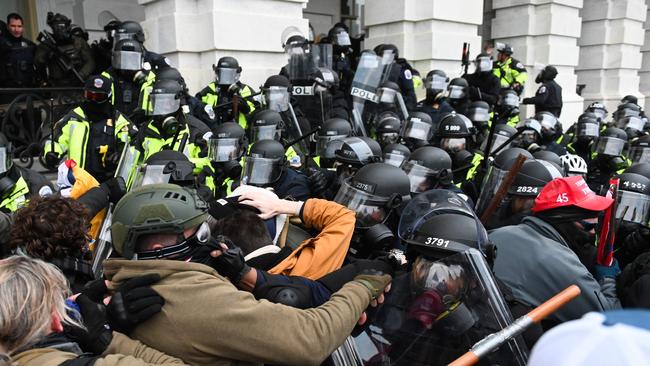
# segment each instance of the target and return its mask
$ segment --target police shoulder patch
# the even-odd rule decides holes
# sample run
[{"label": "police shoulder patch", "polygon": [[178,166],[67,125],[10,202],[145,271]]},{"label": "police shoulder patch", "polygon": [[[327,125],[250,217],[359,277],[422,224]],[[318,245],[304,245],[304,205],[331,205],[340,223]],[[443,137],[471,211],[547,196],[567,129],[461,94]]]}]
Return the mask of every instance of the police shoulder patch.
[{"label": "police shoulder patch", "polygon": [[406,69],[405,71],[404,69],[404,74],[405,78],[409,80],[412,79],[413,76],[410,70]]},{"label": "police shoulder patch", "polygon": [[542,94],[546,93],[547,89],[546,91],[546,86],[542,85],[544,86],[541,86],[538,90],[537,94]]},{"label": "police shoulder patch", "polygon": [[520,62],[519,61],[516,65],[517,68],[522,69],[524,68],[524,65]]},{"label": "police shoulder patch", "polygon": [[97,88],[101,88],[103,85],[103,80],[100,78],[95,78],[94,81],[94,87]]}]

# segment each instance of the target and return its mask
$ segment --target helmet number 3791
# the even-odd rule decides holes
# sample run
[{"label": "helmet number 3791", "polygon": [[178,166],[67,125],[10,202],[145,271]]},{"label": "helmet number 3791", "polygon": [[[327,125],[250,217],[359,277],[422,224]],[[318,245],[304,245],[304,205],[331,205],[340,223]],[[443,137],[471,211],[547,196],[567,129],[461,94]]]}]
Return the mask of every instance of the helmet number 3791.
[{"label": "helmet number 3791", "polygon": [[449,240],[446,240],[442,238],[428,237],[427,237],[424,244],[427,245],[434,245],[440,247],[444,247],[446,248],[449,244]]}]

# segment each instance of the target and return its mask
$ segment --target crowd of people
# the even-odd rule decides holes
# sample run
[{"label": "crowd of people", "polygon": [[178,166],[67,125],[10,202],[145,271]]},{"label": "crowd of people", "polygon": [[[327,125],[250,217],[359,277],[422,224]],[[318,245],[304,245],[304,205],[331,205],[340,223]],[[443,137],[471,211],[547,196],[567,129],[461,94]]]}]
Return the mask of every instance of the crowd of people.
[{"label": "crowd of people", "polygon": [[[50,14],[37,46],[22,37],[22,16],[10,13],[0,45],[0,87],[83,86],[84,99],[55,123],[42,147],[42,162],[58,175],[54,184],[35,171],[12,164],[12,143],[0,134],[0,365],[232,365],[240,363],[290,365],[446,365],[461,356],[476,343],[508,326],[572,284],[582,293],[542,321],[507,339],[479,362],[491,365],[591,365],[642,364],[650,355],[650,313],[641,309],[650,306],[650,123],[634,96],[626,96],[612,114],[600,103],[592,103],[567,130],[560,121],[563,100],[555,66],[547,65],[534,79],[539,85],[534,97],[521,99],[528,73],[508,44],[496,44],[474,58],[475,71],[450,80],[443,70],[432,70],[422,77],[391,43],[360,51],[361,39],[351,37],[345,24],[339,22],[327,33],[311,41],[294,28],[287,28],[281,39],[288,63],[257,90],[239,80],[246,71],[233,56],[220,57],[213,66],[215,80],[192,96],[181,73],[163,56],[146,49],[143,29],[137,22],[116,20],[106,24],[106,38],[88,46],[86,33],[63,14]],[[521,103],[536,106],[533,118],[520,118]],[[418,102],[415,91],[423,87],[427,96]]]}]

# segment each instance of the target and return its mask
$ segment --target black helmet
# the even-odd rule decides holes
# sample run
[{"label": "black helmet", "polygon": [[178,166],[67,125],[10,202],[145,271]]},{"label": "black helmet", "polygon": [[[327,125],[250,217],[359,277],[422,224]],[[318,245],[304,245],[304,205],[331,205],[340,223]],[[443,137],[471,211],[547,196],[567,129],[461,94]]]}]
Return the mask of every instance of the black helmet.
[{"label": "black helmet", "polygon": [[424,83],[425,88],[427,92],[427,98],[433,99],[441,93],[446,91],[449,82],[449,78],[443,70],[431,70],[426,76]]},{"label": "black helmet", "polygon": [[279,75],[273,75],[268,78],[262,88],[262,92],[264,96],[263,101],[267,108],[273,110],[280,112],[288,110],[290,101],[290,93],[292,89],[290,81],[285,76]]},{"label": "black helmet", "polygon": [[179,70],[173,67],[167,67],[165,68],[159,68],[154,71],[157,80],[172,80],[177,81],[186,91],[187,89],[186,84],[184,79],[182,75]]},{"label": "black helmet", "polygon": [[195,166],[186,155],[181,152],[173,150],[162,150],[151,155],[140,168],[134,180],[133,186],[138,187],[149,184],[166,183],[176,184],[182,186],[193,186],[195,182],[193,171]]},{"label": "black helmet", "polygon": [[393,44],[381,44],[375,48],[375,51],[377,55],[383,58],[386,57],[390,57],[389,54],[392,55],[392,59],[396,61],[399,57],[399,51],[397,47]]},{"label": "black helmet", "polygon": [[240,67],[238,61],[233,57],[227,56],[219,59],[216,65],[212,65],[213,70],[215,73],[215,79],[218,85],[231,85],[237,83],[239,79],[242,68]]},{"label": "black helmet", "polygon": [[343,143],[340,149],[335,152],[336,160],[343,163],[357,166],[358,167],[366,165],[370,163],[379,162],[382,154],[380,145],[374,140],[368,137],[362,136],[360,137],[348,137],[342,140]]},{"label": "black helmet", "polygon": [[478,129],[482,129],[487,128],[490,120],[490,107],[488,103],[483,101],[475,101],[470,104],[468,109],[467,116],[474,124]]},{"label": "black helmet", "polygon": [[560,167],[564,165],[559,155],[551,151],[545,150],[540,150],[532,154],[535,159],[550,162]]},{"label": "black helmet", "polygon": [[493,67],[493,63],[491,58],[488,54],[484,53],[481,53],[477,55],[475,60],[476,72],[486,73],[488,72],[492,72]]},{"label": "black helmet", "polygon": [[579,116],[576,126],[575,136],[579,140],[590,141],[595,139],[599,137],[600,133],[600,126],[601,120],[596,113],[590,112],[586,112]]},{"label": "black helmet", "polygon": [[563,177],[563,169],[559,166],[550,162],[542,160],[529,160],[524,162],[520,171],[516,174],[512,185],[508,187],[508,193],[517,196],[527,196],[536,197],[547,183],[554,179]]},{"label": "black helmet", "polygon": [[642,175],[647,178],[650,179],[650,163],[646,162],[642,163],[636,163],[627,168],[624,172],[627,173],[634,173]]},{"label": "black helmet", "polygon": [[616,209],[616,218],[621,219],[628,222],[632,222],[646,226],[650,218],[650,179],[640,174],[630,173],[624,173],[619,175],[619,189],[617,199],[618,203]]},{"label": "black helmet", "polygon": [[615,122],[625,117],[634,116],[640,116],[641,112],[641,107],[634,103],[623,103],[618,106],[616,111],[613,114],[613,118]]},{"label": "black helmet", "polygon": [[114,36],[115,42],[124,39],[132,39],[136,40],[141,43],[145,43],[145,37],[144,32],[141,26],[138,22],[132,21],[123,21],[115,31]]},{"label": "black helmet", "polygon": [[409,159],[411,153],[409,149],[405,145],[397,143],[393,143],[385,146],[382,151],[383,155],[383,162],[387,164],[395,166],[401,168],[404,163]]},{"label": "black helmet", "polygon": [[338,74],[332,70],[328,68],[323,67],[319,67],[314,70],[310,75],[310,79],[314,81],[315,92],[329,90],[333,88],[338,88],[340,82]]},{"label": "black helmet", "polygon": [[248,140],[252,143],[262,140],[270,139],[279,141],[280,139],[284,123],[280,114],[274,110],[265,109],[257,111],[252,117],[249,130],[250,135]]},{"label": "black helmet", "polygon": [[115,30],[119,27],[121,23],[119,20],[114,19],[110,21],[105,25],[104,25],[103,29],[106,34],[107,39],[111,42],[113,42],[114,37],[113,37]]},{"label": "black helmet", "polygon": [[467,80],[463,78],[453,78],[450,82],[447,88],[447,98],[451,100],[457,100],[466,99],[468,94],[467,95],[467,90],[469,86]]},{"label": "black helmet", "polygon": [[404,165],[402,169],[407,173],[410,181],[410,189],[411,193],[419,193],[437,188],[441,185],[447,186],[452,183],[452,159],[446,151],[436,147],[428,146],[424,146],[413,151],[408,160]]},{"label": "black helmet", "polygon": [[501,119],[504,119],[519,115],[519,108],[520,102],[519,97],[515,91],[510,89],[502,89],[499,96],[495,109],[498,112]]},{"label": "black helmet", "polygon": [[616,121],[616,126],[621,129],[625,131],[627,135],[627,139],[632,139],[640,136],[644,134],[645,123],[640,116],[627,116],[621,118]]},{"label": "black helmet", "polygon": [[494,164],[497,168],[507,171],[511,170],[510,169],[517,159],[519,155],[524,155],[527,160],[534,160],[533,155],[527,150],[520,148],[514,147],[502,151],[495,157]]},{"label": "black helmet", "polygon": [[604,123],[607,117],[608,112],[604,104],[600,102],[592,102],[587,108],[584,112],[590,112],[595,114],[598,119],[599,123]]},{"label": "black helmet", "polygon": [[650,162],[650,135],[644,135],[633,141],[628,154],[633,163],[643,163]]},{"label": "black helmet", "polygon": [[392,209],[398,208],[402,203],[407,201],[410,193],[410,184],[407,175],[401,169],[385,163],[373,163],[360,168],[354,176],[344,181],[334,199],[338,203],[356,212],[356,227],[361,228],[367,228],[385,222]]},{"label": "black helmet", "polygon": [[181,99],[184,95],[185,90],[179,82],[174,80],[157,80],[154,84],[149,97],[146,111],[153,116],[163,116],[177,112],[181,106]]},{"label": "black helmet", "polygon": [[397,100],[397,95],[400,94],[400,88],[398,84],[394,82],[390,81],[386,81],[381,84],[377,90],[377,95],[379,103],[392,104],[396,104]]},{"label": "black helmet", "polygon": [[470,139],[474,136],[476,130],[471,121],[464,115],[451,112],[443,117],[438,126],[436,137],[440,139],[440,147],[450,153],[469,148]]},{"label": "black helmet", "polygon": [[542,111],[535,114],[534,118],[540,122],[541,130],[541,136],[545,141],[549,141],[555,136],[557,132],[562,130],[562,127],[556,116],[551,113],[546,111]]},{"label": "black helmet", "polygon": [[395,112],[389,111],[385,111],[380,114],[377,119],[377,139],[381,146],[386,146],[386,145],[398,142],[401,131],[401,122],[398,116]]},{"label": "black helmet", "polygon": [[141,70],[143,65],[143,59],[144,49],[140,43],[131,39],[122,39],[116,43],[112,52],[112,56],[111,63],[113,68],[120,70],[127,70],[132,71]]},{"label": "black helmet", "polygon": [[52,28],[54,39],[58,42],[62,42],[66,43],[70,41],[72,36],[71,21],[68,17],[64,15],[59,13],[54,14],[48,11],[46,23]]},{"label": "black helmet", "polygon": [[541,70],[535,81],[538,83],[541,83],[545,81],[549,81],[555,79],[558,73],[557,69],[554,66],[550,65],[546,65],[543,70]]},{"label": "black helmet", "polygon": [[411,112],[404,126],[402,133],[403,139],[427,142],[432,138],[434,133],[432,120],[429,114],[422,112]]},{"label": "black helmet", "polygon": [[232,122],[228,122],[217,125],[213,130],[208,151],[208,156],[212,162],[223,162],[235,160],[239,160],[243,154],[247,145],[247,139],[245,135],[245,131],[238,123]]},{"label": "black helmet", "polygon": [[620,156],[624,149],[627,142],[627,136],[626,132],[618,128],[614,127],[607,127],[601,134],[598,140],[596,147],[596,153],[600,155],[615,156]]},{"label": "black helmet", "polygon": [[336,157],[336,151],[340,149],[343,143],[343,140],[351,134],[352,129],[351,124],[348,120],[341,118],[330,118],[324,122],[318,133],[317,144],[317,154],[320,158],[320,167],[332,167]]},{"label": "black helmet", "polygon": [[533,118],[529,118],[519,122],[516,127],[521,132],[517,138],[513,141],[513,145],[518,147],[527,148],[531,145],[539,142],[542,135],[542,130],[541,123],[537,120]]},{"label": "black helmet", "polygon": [[[499,124],[494,127],[494,133],[493,138],[489,152],[490,154],[493,152],[503,144],[511,137],[517,133],[517,130],[513,127],[507,124]],[[484,152],[487,144],[487,139],[484,139],[481,148]],[[512,146],[512,141],[508,145],[503,147],[500,151],[502,151]]]},{"label": "black helmet", "polygon": [[270,186],[279,180],[286,164],[285,153],[285,148],[281,143],[275,140],[267,140],[259,140],[253,144],[246,155],[243,169],[241,179],[244,184],[256,186]]},{"label": "black helmet", "polygon": [[623,97],[620,102],[623,103],[630,103],[639,105],[638,104],[638,99],[636,96],[632,95],[627,95]]}]

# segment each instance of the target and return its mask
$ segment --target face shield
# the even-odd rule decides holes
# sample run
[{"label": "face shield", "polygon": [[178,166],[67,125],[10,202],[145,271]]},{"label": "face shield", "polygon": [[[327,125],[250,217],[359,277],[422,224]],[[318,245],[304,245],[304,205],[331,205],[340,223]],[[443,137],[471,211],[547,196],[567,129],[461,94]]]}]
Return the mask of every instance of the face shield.
[{"label": "face shield", "polygon": [[323,158],[330,159],[335,158],[335,152],[340,149],[343,143],[342,139],[348,136],[344,135],[331,135],[329,136],[318,136],[317,147],[317,154]]},{"label": "face shield", "polygon": [[643,131],[645,125],[644,121],[640,118],[635,116],[631,116],[633,117],[626,118],[622,120],[622,123],[617,123],[618,127],[625,130],[630,129],[630,130],[639,131]]},{"label": "face shield", "polygon": [[618,204],[616,208],[616,218],[625,221],[637,223],[646,226],[650,218],[650,197],[640,193],[622,190],[618,190]]},{"label": "face shield", "polygon": [[424,83],[425,88],[431,90],[437,91],[438,92],[443,91],[447,89],[448,83],[447,78],[439,75],[434,74],[429,77],[427,77]]},{"label": "face shield", "polygon": [[396,90],[389,88],[379,88],[378,90],[379,102],[382,103],[391,104],[395,103],[397,92]]},{"label": "face shield", "polygon": [[405,122],[403,133],[403,137],[416,140],[428,141],[431,137],[432,133],[432,125],[423,121],[418,118],[411,117]]},{"label": "face shield", "polygon": [[114,44],[117,44],[120,40],[129,39],[135,39],[135,35],[134,33],[122,32],[115,32],[113,36],[114,38]]},{"label": "face shield", "polygon": [[456,85],[449,85],[447,91],[447,98],[452,99],[461,99],[465,98],[466,95],[464,87]]},{"label": "face shield", "polygon": [[387,216],[387,211],[385,207],[389,200],[389,197],[378,197],[356,188],[350,185],[352,179],[348,178],[343,183],[334,199],[335,202],[345,206],[349,209],[356,212],[356,228],[368,228],[376,224],[383,223]]},{"label": "face shield", "polygon": [[519,107],[520,103],[519,98],[516,94],[507,93],[509,94],[505,94],[501,101],[501,105],[515,108],[513,107]]},{"label": "face shield", "polygon": [[351,42],[350,37],[348,33],[344,31],[342,31],[336,34],[336,44],[339,46],[351,46]]},{"label": "face shield", "polygon": [[472,122],[479,123],[485,123],[489,122],[490,119],[489,110],[484,108],[471,108],[467,116]]},{"label": "face shield", "polygon": [[264,100],[268,108],[269,109],[274,111],[281,112],[285,111],[289,109],[289,103],[290,97],[289,92],[286,87],[272,86],[263,90],[264,94]]},{"label": "face shield", "polygon": [[62,41],[69,39],[71,36],[71,28],[65,22],[61,22],[59,23],[55,23],[51,25],[51,26],[55,40]]},{"label": "face shield", "polygon": [[112,66],[119,70],[127,70],[134,71],[142,69],[142,55],[140,52],[126,51],[114,51],[112,54]]},{"label": "face shield", "polygon": [[281,129],[278,129],[277,125],[261,125],[259,126],[253,126],[252,129],[251,144],[258,141],[262,140],[266,140],[266,139],[279,141],[281,136]]},{"label": "face shield", "polygon": [[[498,148],[507,141],[510,137],[511,136],[500,135],[502,134],[495,133],[493,136],[492,146],[491,144],[489,153],[491,154]],[[481,151],[485,151],[485,148],[487,143],[487,139],[486,139],[482,142]],[[509,144],[503,147],[500,151],[507,149],[512,146],[512,142],[509,143]]]},{"label": "face shield", "polygon": [[394,54],[393,50],[387,49],[389,50],[384,50],[381,56],[381,61],[382,65],[387,65],[392,64],[395,59],[395,52]]},{"label": "face shield", "polygon": [[634,163],[641,163],[650,162],[650,147],[646,146],[632,146],[630,149],[629,153],[629,157],[632,161]]},{"label": "face shield", "polygon": [[11,147],[11,143],[9,143],[9,145],[5,147],[0,147],[0,174],[6,173],[13,164],[12,156],[11,151],[12,151]]},{"label": "face shield", "polygon": [[586,140],[591,140],[595,139],[599,137],[600,128],[599,124],[593,123],[581,123],[577,125],[576,132],[576,138]]},{"label": "face shield", "polygon": [[479,57],[476,62],[476,67],[478,72],[491,72],[493,64],[491,59],[490,58],[486,56],[487,57]]},{"label": "face shield", "polygon": [[518,136],[513,140],[512,145],[518,147],[526,148],[530,146],[531,144],[536,143],[538,139],[538,133],[532,130],[525,130]]},{"label": "face shield", "polygon": [[244,184],[262,186],[274,183],[279,179],[282,173],[284,163],[282,159],[273,159],[250,156],[246,156],[244,166],[242,173],[241,179]]},{"label": "face shield", "polygon": [[223,162],[240,159],[239,158],[242,151],[242,147],[238,138],[212,138],[209,140],[208,153],[208,157],[211,161],[218,162]]},{"label": "face shield", "polygon": [[599,121],[604,122],[607,116],[607,112],[605,110],[597,108],[598,109],[593,109],[591,112],[595,114],[599,120]]},{"label": "face shield", "polygon": [[149,97],[147,111],[149,115],[156,116],[162,116],[177,112],[180,107],[180,99],[174,94],[151,94]]},{"label": "face shield", "polygon": [[429,168],[423,166],[414,161],[409,161],[404,164],[404,170],[409,178],[411,187],[410,190],[411,193],[421,193],[436,188],[443,177],[451,176],[451,171],[445,171],[437,172]]},{"label": "face shield", "polygon": [[393,143],[397,143],[399,139],[399,133],[395,132],[380,132],[377,137],[378,143],[379,141],[380,146],[385,146]]},{"label": "face shield", "polygon": [[478,198],[476,206],[476,210],[477,214],[481,214],[487,207],[492,198],[496,193],[502,182],[508,172],[507,170],[504,170],[498,167],[493,164],[490,164],[486,175],[482,183],[481,187],[481,191]]},{"label": "face shield", "polygon": [[457,152],[465,149],[467,142],[466,138],[443,138],[440,142],[440,147],[444,150],[450,153],[451,155]]},{"label": "face shield", "polygon": [[601,136],[598,141],[596,149],[596,153],[598,154],[612,156],[619,156],[622,154],[626,141],[619,138],[606,136]]},{"label": "face shield", "polygon": [[215,73],[216,81],[218,85],[230,85],[234,84],[239,81],[240,74],[238,69],[230,68],[217,68]]},{"label": "face shield", "polygon": [[390,165],[400,168],[402,167],[402,166],[406,161],[407,157],[406,155],[395,152],[387,152],[383,154],[383,162]]},{"label": "face shield", "polygon": [[136,172],[131,189],[153,184],[170,183],[171,173],[165,173],[165,165],[154,165],[142,164]]}]

